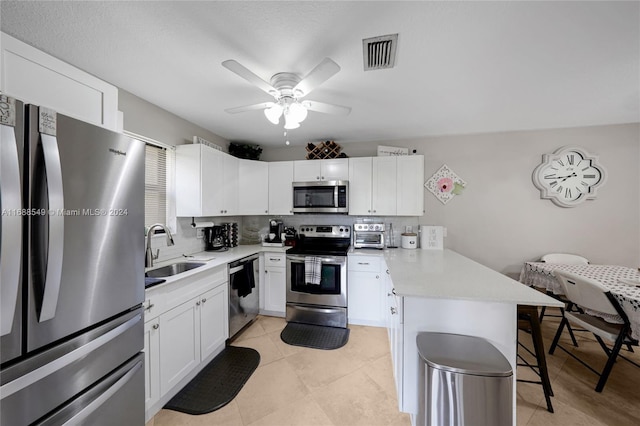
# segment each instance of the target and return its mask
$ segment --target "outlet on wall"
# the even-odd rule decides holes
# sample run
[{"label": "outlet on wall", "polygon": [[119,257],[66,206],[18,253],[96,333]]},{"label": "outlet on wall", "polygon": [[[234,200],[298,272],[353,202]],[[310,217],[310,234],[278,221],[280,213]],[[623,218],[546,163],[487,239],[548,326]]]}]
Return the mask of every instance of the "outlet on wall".
[{"label": "outlet on wall", "polygon": [[196,238],[200,239],[204,238],[204,228],[196,228]]}]

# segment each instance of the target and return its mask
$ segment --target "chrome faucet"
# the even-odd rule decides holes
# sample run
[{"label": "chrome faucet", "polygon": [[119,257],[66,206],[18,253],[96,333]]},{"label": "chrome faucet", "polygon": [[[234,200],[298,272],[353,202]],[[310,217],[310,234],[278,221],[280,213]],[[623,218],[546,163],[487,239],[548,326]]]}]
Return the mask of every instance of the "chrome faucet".
[{"label": "chrome faucet", "polygon": [[159,255],[159,250],[158,248],[155,255],[154,255],[151,248],[151,237],[155,228],[160,228],[164,230],[166,234],[167,242],[167,246],[171,246],[175,244],[171,234],[168,228],[164,225],[160,223],[152,224],[148,229],[147,234],[146,246],[145,263],[145,267],[153,267],[153,261],[157,259]]}]

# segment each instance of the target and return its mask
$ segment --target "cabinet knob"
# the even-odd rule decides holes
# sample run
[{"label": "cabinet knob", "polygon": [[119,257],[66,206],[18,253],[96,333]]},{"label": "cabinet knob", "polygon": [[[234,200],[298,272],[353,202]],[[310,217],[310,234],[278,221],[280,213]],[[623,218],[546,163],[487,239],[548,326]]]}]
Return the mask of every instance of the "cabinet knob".
[{"label": "cabinet knob", "polygon": [[376,279],[379,279],[379,275],[376,275]]},{"label": "cabinet knob", "polygon": [[196,306],[200,306],[201,304],[200,300],[199,302],[198,300],[196,303]]},{"label": "cabinet knob", "polygon": [[203,298],[202,301],[203,305],[207,300],[206,298]]},{"label": "cabinet knob", "polygon": [[155,324],[151,327],[155,330],[157,330],[159,328],[159,324]]},{"label": "cabinet knob", "polygon": [[396,309],[394,307],[390,307],[390,310],[392,315],[397,313]]},{"label": "cabinet knob", "polygon": [[265,210],[265,213],[268,213],[268,210]]},{"label": "cabinet knob", "polygon": [[368,213],[371,213],[371,210],[368,210]]},{"label": "cabinet knob", "polygon": [[151,303],[146,307],[145,306],[145,310],[149,310],[155,305]]},{"label": "cabinet knob", "polygon": [[324,180],[326,178],[323,176],[321,176],[321,180]]},{"label": "cabinet knob", "polygon": [[280,261],[280,259],[278,258],[269,258],[270,261]]},{"label": "cabinet knob", "polygon": [[376,211],[378,210],[373,210],[374,213],[378,212]]},{"label": "cabinet knob", "polygon": [[221,210],[220,213],[224,213],[224,210]]},{"label": "cabinet knob", "polygon": [[263,271],[266,273],[264,274],[268,273],[268,270]]}]

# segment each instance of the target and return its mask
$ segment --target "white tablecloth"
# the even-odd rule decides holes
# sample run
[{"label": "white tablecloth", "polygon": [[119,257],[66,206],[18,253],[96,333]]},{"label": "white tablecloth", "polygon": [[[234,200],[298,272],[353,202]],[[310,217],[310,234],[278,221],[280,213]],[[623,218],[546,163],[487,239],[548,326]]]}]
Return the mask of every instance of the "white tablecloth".
[{"label": "white tablecloth", "polygon": [[[523,267],[519,279],[523,284],[543,288],[556,294],[562,294],[560,286],[553,273],[556,269],[569,272],[599,281],[612,292],[629,318],[631,325],[633,338],[640,339],[640,287],[623,283],[618,280],[640,280],[640,272],[636,269],[621,266],[613,265],[556,264],[541,262],[526,262]],[[615,322],[616,318],[610,316],[600,315]]]}]

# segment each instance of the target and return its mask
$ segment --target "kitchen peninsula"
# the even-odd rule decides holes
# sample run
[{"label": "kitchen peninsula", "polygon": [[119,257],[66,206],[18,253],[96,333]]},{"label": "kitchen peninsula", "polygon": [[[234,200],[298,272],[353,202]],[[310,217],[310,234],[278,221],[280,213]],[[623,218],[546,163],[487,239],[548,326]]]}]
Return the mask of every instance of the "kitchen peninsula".
[{"label": "kitchen peninsula", "polygon": [[562,307],[560,302],[459,254],[451,250],[420,250],[389,249],[379,252],[364,250],[351,250],[350,257],[379,255],[384,257],[386,272],[384,313],[389,334],[400,411],[410,413],[414,424],[418,406],[418,357],[416,343],[417,334],[424,331],[441,332],[477,336],[488,340],[510,361],[514,372],[513,421],[515,425],[515,379],[517,344],[517,304]]}]

